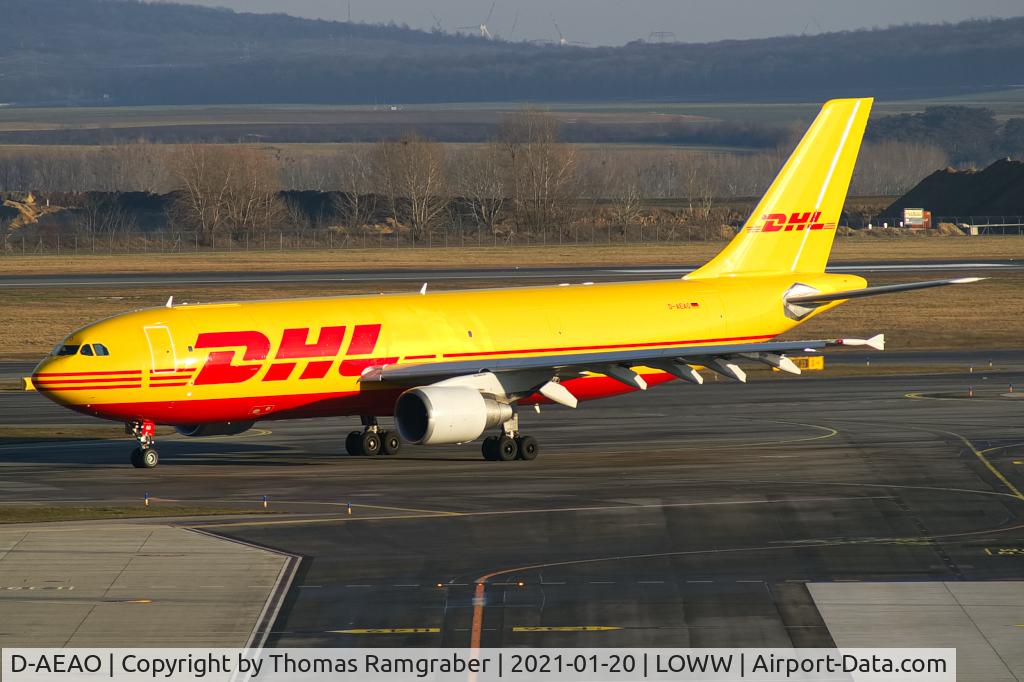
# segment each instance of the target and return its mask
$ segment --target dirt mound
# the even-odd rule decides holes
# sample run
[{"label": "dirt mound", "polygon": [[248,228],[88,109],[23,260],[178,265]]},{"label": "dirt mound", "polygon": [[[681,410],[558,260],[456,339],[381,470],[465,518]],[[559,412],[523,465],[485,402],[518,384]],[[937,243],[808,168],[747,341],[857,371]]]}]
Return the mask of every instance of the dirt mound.
[{"label": "dirt mound", "polygon": [[63,208],[40,205],[31,200],[19,201],[9,199],[2,202],[3,211],[0,216],[10,221],[9,229],[13,231],[27,226],[40,224],[47,216],[60,212]]},{"label": "dirt mound", "polygon": [[964,236],[965,232],[961,228],[954,224],[945,222],[937,225],[933,231],[939,235],[944,236]]},{"label": "dirt mound", "polygon": [[1024,215],[1024,161],[1002,159],[981,170],[970,170],[960,171],[950,168],[934,172],[883,212],[883,216],[900,216],[904,208],[922,208],[930,211],[934,217],[951,217],[1017,215]]}]

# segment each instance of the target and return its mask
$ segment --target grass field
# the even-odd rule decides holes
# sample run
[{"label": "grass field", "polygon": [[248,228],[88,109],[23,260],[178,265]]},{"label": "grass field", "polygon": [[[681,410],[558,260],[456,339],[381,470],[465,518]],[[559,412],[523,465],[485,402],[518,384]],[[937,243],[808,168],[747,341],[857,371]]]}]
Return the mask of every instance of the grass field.
[{"label": "grass field", "polygon": [[[179,126],[287,125],[294,124],[317,125],[362,125],[382,123],[404,125],[497,125],[506,114],[523,109],[523,103],[497,103],[486,105],[437,105],[407,106],[395,112],[370,105],[293,105],[243,105],[201,106],[197,105],[130,107],[0,108],[0,132],[103,128],[155,128]],[[681,111],[671,111],[652,105],[641,104],[627,107],[577,107],[557,105],[544,106],[566,122],[639,124],[706,121],[706,117]]]},{"label": "grass field", "polygon": [[[398,112],[368,105],[260,105],[24,108],[0,108],[0,132],[15,131],[58,130],[64,128],[157,128],[172,126],[214,126],[288,124],[328,125],[377,123],[467,125],[494,124],[505,114],[521,109],[523,104],[518,102],[456,103],[405,106]],[[784,126],[807,121],[818,111],[821,101],[787,103],[745,102],[715,103],[655,102],[609,102],[540,104],[567,121],[585,121],[591,123],[654,123],[669,120],[753,122]],[[1024,115],[1024,87],[925,99],[878,101],[874,109],[874,116],[919,112],[928,106],[950,104],[992,108],[1000,118]]]},{"label": "grass field", "polygon": [[[353,270],[391,268],[485,268],[513,264],[520,267],[627,265],[695,265],[705,262],[721,250],[726,242],[691,242],[687,243],[491,247],[367,249],[267,252],[258,251],[170,254],[149,254],[139,258],[123,256],[0,256],[0,275],[51,275],[57,273],[201,272],[206,271],[243,272],[307,270]],[[966,261],[1024,259],[1024,237],[911,237],[860,236],[837,239],[830,262],[938,261],[957,262]]]}]

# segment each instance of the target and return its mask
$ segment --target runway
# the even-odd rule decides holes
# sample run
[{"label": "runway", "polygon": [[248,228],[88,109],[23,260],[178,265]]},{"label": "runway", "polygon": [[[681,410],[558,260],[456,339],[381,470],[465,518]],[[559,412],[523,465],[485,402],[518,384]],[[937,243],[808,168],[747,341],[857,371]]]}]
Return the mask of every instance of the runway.
[{"label": "runway", "polygon": [[[1024,371],[996,368],[977,373],[847,378],[754,376],[750,384],[665,385],[650,392],[586,404],[576,411],[555,408],[523,413],[523,430],[539,438],[543,454],[534,462],[492,463],[481,460],[477,445],[406,449],[395,458],[351,458],[340,454],[353,419],[266,423],[239,437],[209,439],[161,438],[161,467],[152,471],[133,470],[127,463],[130,440],[0,443],[0,501],[135,504],[148,492],[157,504],[208,504],[258,508],[263,495],[281,516],[232,518],[205,524],[206,530],[303,556],[301,567],[268,642],[275,646],[469,646],[476,635],[481,646],[830,646],[832,642],[805,584],[812,581],[995,581],[1021,578],[1020,555],[1024,555],[1024,402],[1004,396],[1009,385],[1024,383]],[[31,394],[0,392],[3,426],[94,424]]]},{"label": "runway", "polygon": [[[459,282],[514,281],[520,284],[536,283],[592,281],[628,281],[678,278],[696,269],[699,265],[691,265],[639,267],[635,266],[583,267],[397,269],[351,269],[242,272],[164,272],[109,274],[11,275],[0,275],[0,289],[54,287],[204,285],[208,286],[283,283],[299,284],[309,283],[440,282]],[[980,262],[948,262],[944,261],[839,263],[828,267],[829,272],[861,274],[940,273],[988,273],[1024,270],[1024,263],[1012,259]]]}]

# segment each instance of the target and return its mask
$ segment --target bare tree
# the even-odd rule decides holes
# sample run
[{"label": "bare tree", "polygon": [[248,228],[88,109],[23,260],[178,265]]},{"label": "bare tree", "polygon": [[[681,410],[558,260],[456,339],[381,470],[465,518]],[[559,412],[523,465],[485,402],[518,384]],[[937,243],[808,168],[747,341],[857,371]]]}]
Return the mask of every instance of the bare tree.
[{"label": "bare tree", "polygon": [[0,203],[0,233],[3,239],[3,251],[10,251],[12,248],[10,241],[14,234],[11,224],[13,215],[17,212],[5,210],[7,208]]},{"label": "bare tree", "polygon": [[893,196],[905,193],[923,178],[933,172],[949,165],[950,161],[945,151],[933,145],[913,143],[888,141],[886,142],[865,144],[860,153],[851,186],[851,194],[863,196]]},{"label": "bare tree", "polygon": [[398,221],[408,223],[415,238],[419,238],[436,223],[448,208],[447,181],[445,174],[445,149],[440,143],[426,140],[415,135],[408,135],[396,142],[384,141],[377,144],[374,151],[374,174],[389,200],[393,214]]},{"label": "bare tree", "polygon": [[210,145],[183,145],[169,159],[170,172],[179,190],[171,208],[171,219],[191,226],[207,237],[219,231],[226,231],[237,237],[266,230],[282,218],[285,208],[279,196],[278,163],[258,149],[240,146]]},{"label": "bare tree", "polygon": [[106,148],[96,161],[100,169],[94,189],[104,188],[116,192],[124,192],[137,191],[153,193],[161,193],[168,189],[170,182],[165,159],[166,147],[152,144],[143,139],[131,142],[116,144]]},{"label": "bare tree", "polygon": [[28,177],[27,158],[23,155],[5,150],[0,157],[0,191],[23,191],[29,186]]},{"label": "bare tree", "polygon": [[452,163],[452,175],[454,179],[454,191],[464,202],[475,223],[493,233],[497,223],[504,211],[506,202],[506,181],[502,163],[503,148],[494,142],[463,150]]},{"label": "bare tree", "polygon": [[548,113],[532,109],[525,109],[510,116],[503,122],[500,139],[504,152],[509,187],[511,191],[516,229],[536,230],[564,224],[572,214],[579,193],[576,175],[577,162],[575,149],[570,146],[558,143],[559,125],[557,119]]},{"label": "bare tree", "polygon": [[615,186],[612,191],[611,198],[612,202],[611,206],[614,219],[624,234],[630,224],[639,217],[642,205],[640,192],[638,184],[635,180],[627,180]]},{"label": "bare tree", "polygon": [[684,185],[683,189],[687,203],[687,212],[691,221],[705,228],[705,234],[714,204],[715,186],[715,179],[709,154],[689,154],[688,163],[684,171]]},{"label": "bare tree", "polygon": [[123,233],[135,231],[137,224],[134,215],[121,206],[114,195],[106,193],[89,192],[85,197],[79,210],[79,226],[86,234],[93,235],[107,233]]},{"label": "bare tree", "polygon": [[369,151],[362,147],[357,147],[337,157],[335,172],[342,193],[335,195],[333,202],[335,211],[343,218],[345,226],[350,230],[357,230],[373,220],[377,210],[377,196],[374,191],[373,178],[373,161]]},{"label": "bare tree", "polygon": [[607,201],[613,221],[624,234],[629,224],[639,217],[641,211],[643,194],[641,188],[642,178],[641,169],[633,157],[604,148],[598,159],[587,167],[582,164],[579,173],[582,179],[582,186],[587,188],[586,194],[592,201],[592,211],[596,213],[601,201]]}]

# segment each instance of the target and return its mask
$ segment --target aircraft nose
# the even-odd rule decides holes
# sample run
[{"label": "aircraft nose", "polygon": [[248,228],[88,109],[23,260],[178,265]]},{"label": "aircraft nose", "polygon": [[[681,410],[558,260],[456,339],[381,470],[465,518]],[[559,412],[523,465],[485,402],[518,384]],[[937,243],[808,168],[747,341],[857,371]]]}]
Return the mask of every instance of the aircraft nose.
[{"label": "aircraft nose", "polygon": [[57,357],[47,357],[39,363],[33,371],[32,377],[33,385],[39,393],[56,402],[61,402],[59,389],[71,375],[71,371],[68,367],[67,358]]}]

